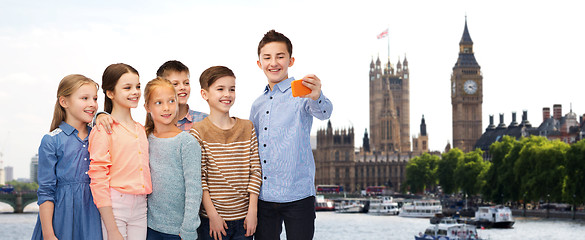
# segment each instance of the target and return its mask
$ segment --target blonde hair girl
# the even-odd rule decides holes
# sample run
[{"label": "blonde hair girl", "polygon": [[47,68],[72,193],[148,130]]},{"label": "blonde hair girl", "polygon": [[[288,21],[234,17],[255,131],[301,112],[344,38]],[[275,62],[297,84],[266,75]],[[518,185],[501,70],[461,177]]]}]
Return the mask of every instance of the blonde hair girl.
[{"label": "blonde hair girl", "polygon": [[88,136],[91,130],[88,124],[92,119],[98,107],[97,100],[98,84],[83,75],[73,74],[62,79],[58,88],[53,118],[49,133],[44,136],[41,142],[38,153],[39,157],[38,178],[39,187],[37,191],[39,208],[39,216],[31,239],[102,239],[100,215],[93,201],[89,184],[90,180],[87,174],[89,167]]},{"label": "blonde hair girl", "polygon": [[147,112],[146,123],[146,130],[148,134],[150,166],[153,190],[148,199],[148,222],[147,239],[197,239],[197,228],[200,222],[198,214],[202,196],[201,183],[201,149],[196,139],[187,132],[184,132],[175,125],[178,112],[178,106],[177,95],[174,87],[168,80],[157,78],[150,81],[145,88],[145,108]]}]

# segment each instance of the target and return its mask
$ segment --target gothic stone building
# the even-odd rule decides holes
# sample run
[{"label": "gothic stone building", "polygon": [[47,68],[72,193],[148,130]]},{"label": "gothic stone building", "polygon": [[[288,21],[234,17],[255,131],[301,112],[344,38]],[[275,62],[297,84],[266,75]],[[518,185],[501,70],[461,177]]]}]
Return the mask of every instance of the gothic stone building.
[{"label": "gothic stone building", "polygon": [[469,33],[466,19],[463,35],[459,44],[460,46],[458,59],[453,69],[451,79],[452,125],[453,147],[458,148],[465,152],[472,151],[475,144],[482,134],[482,114],[483,92],[483,78],[480,67],[475,58],[473,48],[473,42]]},{"label": "gothic stone building", "polygon": [[503,136],[507,135],[519,139],[523,137],[528,137],[532,135],[537,136],[543,136],[550,140],[559,140],[569,144],[572,144],[585,138],[585,114],[579,116],[570,109],[569,113],[562,116],[562,105],[556,103],[553,107],[553,115],[551,116],[550,107],[543,107],[543,119],[541,124],[537,127],[533,127],[528,120],[527,111],[523,110],[522,120],[519,124],[516,120],[516,113],[512,111],[512,121],[507,127],[504,121],[504,114],[500,114],[499,119],[499,123],[496,127],[494,123],[493,115],[490,115],[490,123],[476,143],[474,148],[479,148],[484,151],[484,160],[491,160],[491,155],[488,148],[495,142],[502,140]]},{"label": "gothic stone building", "polygon": [[[405,180],[405,168],[408,161],[413,157],[428,151],[429,145],[424,116],[421,121],[421,129],[418,137],[413,137],[411,147],[410,122],[410,80],[408,60],[398,61],[395,67],[389,61],[383,66],[379,58],[375,62],[371,60],[369,72],[369,83],[370,135],[365,131],[362,147],[356,152],[354,144],[354,128],[334,130],[329,122],[326,129],[319,129],[317,135],[317,147],[314,151],[316,171],[315,176],[315,184],[334,184],[343,186],[346,191],[354,192],[364,189],[368,186],[386,186],[397,192]],[[473,42],[469,34],[466,21],[462,38],[459,44],[460,48],[459,57],[451,75],[453,118],[453,145],[465,151],[471,150],[482,133],[482,123],[483,79],[479,65],[475,59],[473,49]]]},{"label": "gothic stone building", "polygon": [[[368,186],[386,186],[397,191],[402,183],[405,179],[405,170],[406,164],[412,156],[411,151],[405,154],[385,152],[377,152],[367,151],[362,147],[359,151],[355,151],[354,142],[354,128],[333,130],[330,122],[328,122],[327,128],[318,130],[317,137],[317,147],[314,151],[316,168],[316,172],[315,181],[317,185],[326,184],[333,184],[343,186],[345,191],[352,192],[363,190]],[[369,141],[366,131],[364,139],[364,143]]]},{"label": "gothic stone building", "polygon": [[366,129],[364,136],[362,148],[358,151],[354,150],[354,128],[334,130],[329,121],[326,129],[320,129],[317,133],[317,147],[314,152],[316,168],[316,184],[332,184],[344,186],[345,191],[353,192],[365,189],[368,186],[387,186],[390,190],[398,191],[405,180],[405,168],[408,161],[414,156],[428,151],[428,138],[423,116],[421,127],[421,134],[417,137],[412,137],[415,149],[411,150],[410,122],[409,73],[407,60],[397,63],[395,69],[389,61],[384,67],[378,57],[377,62],[372,61],[370,65],[370,129],[371,139]]}]

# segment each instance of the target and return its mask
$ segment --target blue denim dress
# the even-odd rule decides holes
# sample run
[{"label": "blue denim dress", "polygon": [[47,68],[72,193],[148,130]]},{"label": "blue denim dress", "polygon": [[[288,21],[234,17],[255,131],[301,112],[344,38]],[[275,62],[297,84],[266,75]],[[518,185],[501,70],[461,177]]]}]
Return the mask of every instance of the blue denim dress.
[{"label": "blue denim dress", "polygon": [[[39,206],[46,201],[54,202],[53,226],[56,237],[61,240],[74,239],[102,239],[102,231],[99,211],[94,203],[89,184],[91,180],[87,174],[90,161],[87,138],[82,140],[77,136],[78,132],[75,128],[63,121],[58,128],[43,137],[39,150],[38,180],[39,186],[37,193]],[[38,218],[33,234],[32,239],[43,239],[40,219]]]}]

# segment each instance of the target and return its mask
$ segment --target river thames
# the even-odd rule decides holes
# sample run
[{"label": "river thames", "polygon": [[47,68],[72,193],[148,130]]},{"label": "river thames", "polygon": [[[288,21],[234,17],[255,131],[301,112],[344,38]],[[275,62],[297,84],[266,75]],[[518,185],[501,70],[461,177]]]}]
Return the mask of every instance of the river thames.
[{"label": "river thames", "polygon": [[[367,214],[346,214],[331,212],[317,212],[315,240],[345,240],[364,239],[413,240],[415,234],[423,231],[429,224],[429,219],[407,218],[395,216],[378,216]],[[485,239],[502,240],[521,240],[528,239],[532,240],[545,239],[585,239],[585,222],[580,220],[525,218],[516,217],[516,222],[513,229],[494,229],[478,230],[479,235]],[[22,214],[0,213],[0,240],[19,240],[30,239],[37,217],[37,213],[32,212]],[[286,239],[283,234],[282,239]]]}]

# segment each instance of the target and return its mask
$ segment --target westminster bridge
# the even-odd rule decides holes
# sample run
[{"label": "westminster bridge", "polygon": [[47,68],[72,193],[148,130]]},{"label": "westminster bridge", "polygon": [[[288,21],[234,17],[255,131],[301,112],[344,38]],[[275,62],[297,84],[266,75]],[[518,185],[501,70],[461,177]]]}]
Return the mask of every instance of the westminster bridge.
[{"label": "westminster bridge", "polygon": [[37,202],[38,198],[37,197],[37,192],[35,191],[15,191],[10,193],[0,192],[0,202],[5,203],[9,205],[14,209],[14,213],[23,213],[24,207],[31,203]]}]

